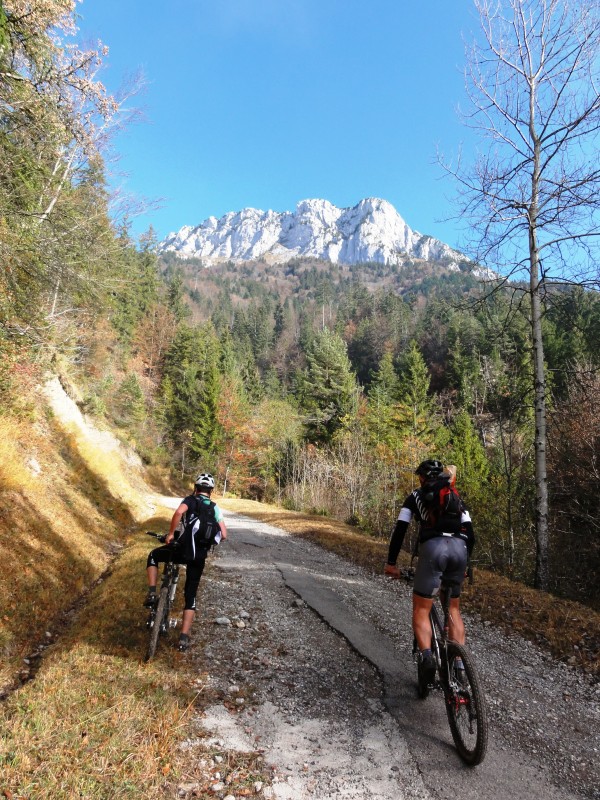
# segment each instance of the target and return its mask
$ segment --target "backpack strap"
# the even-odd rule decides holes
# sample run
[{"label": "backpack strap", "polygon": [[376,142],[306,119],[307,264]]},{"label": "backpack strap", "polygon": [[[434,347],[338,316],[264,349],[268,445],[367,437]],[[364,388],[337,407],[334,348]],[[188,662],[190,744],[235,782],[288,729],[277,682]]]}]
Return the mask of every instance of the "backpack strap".
[{"label": "backpack strap", "polygon": [[188,513],[195,516],[198,516],[199,508],[199,503],[198,498],[194,495],[191,496],[194,501],[194,507],[192,508],[188,507]]}]

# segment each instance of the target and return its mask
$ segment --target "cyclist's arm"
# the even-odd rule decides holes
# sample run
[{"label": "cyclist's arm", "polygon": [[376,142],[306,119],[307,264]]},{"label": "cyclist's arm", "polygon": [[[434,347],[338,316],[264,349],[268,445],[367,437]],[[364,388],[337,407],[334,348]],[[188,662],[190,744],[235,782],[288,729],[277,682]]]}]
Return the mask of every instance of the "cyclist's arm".
[{"label": "cyclist's arm", "polygon": [[462,514],[461,519],[461,531],[460,535],[466,542],[469,557],[471,555],[475,544],[475,536],[469,512],[465,509]]},{"label": "cyclist's arm", "polygon": [[412,492],[405,500],[401,509],[391,537],[388,553],[387,566],[395,566],[409,525],[414,515],[420,520],[420,516],[414,495]]},{"label": "cyclist's arm", "polygon": [[224,540],[227,538],[227,530],[224,519],[222,511],[219,506],[215,504],[215,518],[217,523],[220,527],[221,533],[221,539]]},{"label": "cyclist's arm", "polygon": [[181,503],[174,513],[171,521],[170,528],[165,540],[166,544],[170,544],[174,537],[175,531],[182,517],[187,511],[188,507],[185,503]]},{"label": "cyclist's arm", "polygon": [[226,527],[225,522],[224,520],[220,520],[218,524],[220,525],[221,532],[222,538],[223,540],[227,539],[227,531]]},{"label": "cyclist's arm", "polygon": [[395,566],[410,522],[412,518],[412,512],[408,509],[403,507],[397,520],[390,541],[388,553],[387,564]]}]

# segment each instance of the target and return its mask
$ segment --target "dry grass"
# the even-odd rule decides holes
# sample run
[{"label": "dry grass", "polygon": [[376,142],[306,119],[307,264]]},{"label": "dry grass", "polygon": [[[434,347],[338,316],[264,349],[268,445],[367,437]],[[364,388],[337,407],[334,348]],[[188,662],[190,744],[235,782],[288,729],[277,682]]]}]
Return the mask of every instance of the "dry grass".
[{"label": "dry grass", "polygon": [[[178,786],[190,782],[198,786],[202,797],[214,796],[210,789],[214,780],[210,766],[211,749],[198,740],[198,730],[190,725],[192,714],[219,700],[207,689],[208,679],[189,658],[178,653],[167,641],[161,640],[155,659],[148,664],[143,661],[147,643],[146,614],[140,604],[145,592],[144,563],[151,541],[139,532],[132,535],[106,580],[97,587],[59,644],[46,656],[36,679],[12,694],[0,708],[0,763],[4,796],[14,798],[65,800],[82,797],[88,800],[108,800],[169,797],[177,796]],[[268,780],[260,753],[229,753],[218,768],[235,797],[250,796],[254,780]],[[192,735],[196,746],[193,759],[178,749],[178,744]],[[166,517],[148,521],[148,529],[164,530]],[[181,611],[181,591],[176,613]]]},{"label": "dry grass", "polygon": [[[0,793],[15,800],[68,800],[85,796],[86,800],[150,799],[177,795],[178,784],[194,781],[208,798],[213,780],[209,766],[210,749],[200,744],[193,764],[176,745],[192,735],[197,741],[198,731],[190,726],[191,716],[218,699],[206,690],[207,677],[187,658],[170,646],[177,639],[177,632],[167,641],[161,640],[155,660],[147,664],[143,660],[147,644],[146,613],[140,605],[145,592],[145,562],[148,549],[156,544],[142,534],[145,529],[164,530],[168,520],[164,517],[148,521],[130,537],[105,579],[94,589],[56,644],[46,652],[37,677],[10,695],[0,707]],[[226,770],[229,790],[236,796],[249,796],[253,780],[267,780],[259,754],[229,754],[220,771]],[[179,592],[176,615],[180,615],[183,592]]]},{"label": "dry grass", "polygon": [[[96,450],[92,440],[44,420],[40,411],[36,422],[18,436],[18,425],[13,426],[12,449],[3,449],[12,479],[0,471],[0,553],[4,567],[0,575],[0,595],[4,602],[0,615],[0,688],[9,686],[24,667],[23,659],[46,640],[47,629],[59,634],[55,644],[45,651],[35,678],[8,695],[0,707],[0,795],[16,800],[94,798],[102,799],[176,796],[179,776],[189,777],[189,767],[176,745],[190,735],[189,722],[191,712],[216,699],[205,695],[206,676],[192,671],[190,661],[161,643],[157,658],[147,665],[142,660],[147,644],[146,615],[140,604],[145,592],[145,557],[153,543],[147,537],[132,533],[149,494],[139,475],[132,477],[118,452]],[[266,780],[257,754],[246,754],[239,760],[232,755],[228,778],[235,796],[249,795],[252,778]],[[193,777],[209,796],[212,774],[195,763]],[[171,512],[163,508],[164,517],[144,523],[144,528],[165,529]],[[32,457],[40,467],[34,471],[16,469]]]},{"label": "dry grass", "polygon": [[14,419],[0,416],[0,485],[5,490],[20,489],[26,486],[31,480],[31,474],[25,465],[25,454],[19,446],[19,440],[25,438],[23,424]]},{"label": "dry grass", "polygon": [[3,733],[0,748],[3,788],[7,797],[48,798],[121,798],[158,797],[163,787],[174,779],[173,745],[181,736],[198,694],[190,689],[193,679],[178,653],[163,646],[154,661],[146,665],[142,660],[147,640],[145,615],[139,602],[145,592],[143,563],[149,546],[140,536],[119,558],[110,579],[100,585],[56,650],[47,656],[36,678],[10,697],[1,708],[0,717]]},{"label": "dry grass", "polygon": [[[106,432],[105,439],[84,435],[78,425],[66,425],[67,437],[71,450],[91,474],[102,477],[106,494],[121,503],[137,521],[141,521],[148,515],[145,503],[141,502],[141,498],[148,487],[143,483],[139,468],[132,463],[127,463],[125,456],[125,448],[121,448],[117,440]],[[101,438],[102,432],[98,432]]]},{"label": "dry grass", "polygon": [[[0,550],[4,567],[0,575],[0,595],[4,600],[0,618],[0,688],[21,668],[23,659],[64,614],[107,568],[119,548],[126,545],[107,578],[94,589],[57,644],[47,651],[36,678],[11,695],[0,707],[0,790],[5,797],[34,799],[155,798],[174,795],[181,776],[199,781],[201,796],[210,797],[210,776],[196,763],[191,775],[182,755],[175,755],[174,744],[187,737],[190,712],[216,700],[203,690],[205,675],[191,674],[189,661],[162,645],[155,661],[143,664],[147,633],[140,603],[144,593],[144,562],[151,540],[135,533],[143,489],[139,477],[134,481],[117,453],[98,451],[92,442],[74,431],[69,435],[39,418],[22,431],[4,417],[0,422]],[[562,601],[479,571],[475,586],[466,593],[466,603],[482,616],[540,642],[558,655],[598,674],[600,616],[579,605]],[[339,522],[248,501],[219,500],[220,505],[289,530],[379,574],[387,552],[387,543],[361,534]],[[250,795],[252,779],[260,778],[260,760],[251,754],[228,758],[229,791],[236,796]],[[26,466],[32,458],[40,467],[37,475]],[[165,529],[166,517],[155,520],[156,529]]]},{"label": "dry grass", "polygon": [[[555,657],[582,668],[596,677],[600,676],[600,613],[578,603],[558,598],[548,593],[540,592],[488,571],[475,570],[474,585],[465,587],[463,602],[466,609],[499,626],[509,633],[517,633],[550,651]],[[388,542],[359,533],[355,529],[340,522],[313,515],[307,515],[252,501],[229,499],[219,500],[220,505],[232,511],[256,518],[314,542],[360,566],[381,574],[387,556]],[[400,557],[408,564],[409,556],[403,552]]]}]

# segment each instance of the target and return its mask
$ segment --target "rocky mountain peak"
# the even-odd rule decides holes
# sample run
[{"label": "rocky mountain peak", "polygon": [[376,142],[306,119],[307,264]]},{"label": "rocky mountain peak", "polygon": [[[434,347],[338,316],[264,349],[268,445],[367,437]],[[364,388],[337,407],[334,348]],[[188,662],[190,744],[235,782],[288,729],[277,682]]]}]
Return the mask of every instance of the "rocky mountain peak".
[{"label": "rocky mountain peak", "polygon": [[195,227],[185,226],[178,231],[169,234],[159,245],[159,252],[173,252],[183,258],[200,257],[207,265],[224,260],[245,261],[262,258],[273,263],[285,262],[295,257],[311,257],[347,264],[374,262],[391,264],[400,263],[408,256],[429,261],[443,261],[447,267],[458,269],[458,263],[465,258],[442,242],[412,230],[388,201],[378,198],[365,198],[351,208],[339,208],[324,199],[308,199],[300,201],[293,212],[264,211],[252,208],[229,213],[220,218],[210,217]]}]

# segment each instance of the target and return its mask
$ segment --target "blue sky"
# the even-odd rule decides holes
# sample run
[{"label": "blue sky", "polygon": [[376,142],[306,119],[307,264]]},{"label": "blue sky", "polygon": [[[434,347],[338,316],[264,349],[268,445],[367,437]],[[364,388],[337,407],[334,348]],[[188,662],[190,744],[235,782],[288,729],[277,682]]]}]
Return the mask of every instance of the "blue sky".
[{"label": "blue sky", "polygon": [[102,79],[113,92],[137,69],[143,72],[147,88],[133,103],[143,108],[145,117],[116,137],[115,148],[120,156],[113,182],[131,195],[161,204],[133,220],[133,232],[139,234],[152,224],[161,239],[172,230],[249,206],[279,211],[292,210],[301,199],[320,197],[345,208],[368,196],[381,197],[392,203],[411,227],[459,247],[461,226],[450,218],[454,187],[434,162],[437,147],[450,156],[469,135],[456,114],[457,105],[464,105],[464,40],[477,26],[471,0],[369,0],[161,0],[86,0],[78,5],[80,38],[101,40],[111,48]]}]

